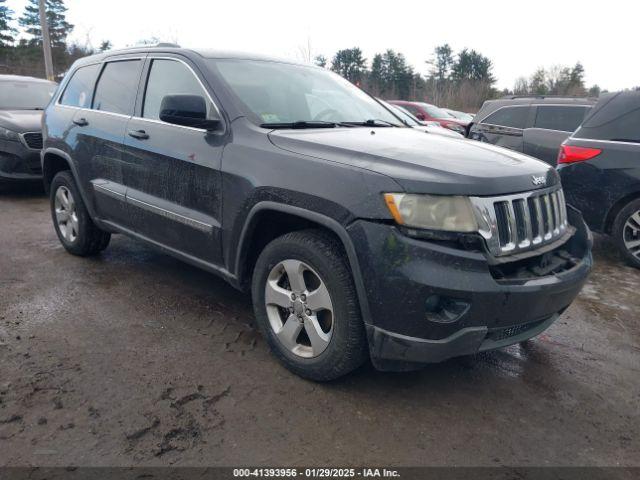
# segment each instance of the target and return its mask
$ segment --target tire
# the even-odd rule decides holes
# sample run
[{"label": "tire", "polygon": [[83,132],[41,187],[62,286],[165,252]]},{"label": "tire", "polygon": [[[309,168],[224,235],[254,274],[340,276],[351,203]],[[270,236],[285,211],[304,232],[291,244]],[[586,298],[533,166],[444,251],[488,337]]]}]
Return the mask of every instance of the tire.
[{"label": "tire", "polygon": [[97,227],[93,222],[90,217],[70,171],[61,171],[55,175],[50,188],[50,203],[52,219],[57,236],[64,247],[69,253],[80,256],[89,256],[98,254],[108,246],[111,235]]},{"label": "tire", "polygon": [[[319,230],[305,230],[286,234],[274,240],[263,249],[256,263],[252,279],[252,295],[256,320],[273,353],[285,367],[299,376],[316,381],[330,381],[345,375],[361,366],[368,357],[366,336],[351,272],[341,244],[330,235]],[[296,293],[296,301],[291,300],[291,293]]]},{"label": "tire", "polygon": [[618,248],[627,262],[636,268],[640,268],[640,199],[636,199],[627,204],[617,215],[613,224],[612,234]]}]

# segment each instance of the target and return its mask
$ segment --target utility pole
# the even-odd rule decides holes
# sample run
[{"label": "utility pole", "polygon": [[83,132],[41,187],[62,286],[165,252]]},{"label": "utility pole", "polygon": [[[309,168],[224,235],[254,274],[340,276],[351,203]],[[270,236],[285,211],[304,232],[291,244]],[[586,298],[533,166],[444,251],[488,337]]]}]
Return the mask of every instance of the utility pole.
[{"label": "utility pole", "polygon": [[45,72],[48,80],[53,81],[54,77],[50,38],[48,24],[46,16],[46,11],[45,0],[39,0],[39,12],[43,42],[43,48],[45,64]]}]

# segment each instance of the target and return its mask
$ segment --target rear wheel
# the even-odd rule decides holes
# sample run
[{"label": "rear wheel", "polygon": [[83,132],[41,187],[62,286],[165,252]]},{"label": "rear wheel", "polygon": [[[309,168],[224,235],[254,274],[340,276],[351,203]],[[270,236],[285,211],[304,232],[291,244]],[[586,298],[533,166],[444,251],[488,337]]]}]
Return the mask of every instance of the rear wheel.
[{"label": "rear wheel", "polygon": [[359,367],[367,357],[366,339],[351,273],[341,245],[331,236],[315,229],[286,234],[268,244],[258,258],[254,271],[252,283],[252,294],[257,322],[273,353],[288,369],[303,377],[318,381],[328,381],[344,375]]},{"label": "rear wheel", "polygon": [[110,240],[110,234],[98,228],[91,219],[76,185],[73,177],[69,171],[62,171],[55,175],[50,187],[50,201],[52,218],[55,230],[61,243],[67,251],[75,255],[84,256],[95,255],[106,248]]},{"label": "rear wheel", "polygon": [[627,261],[633,266],[640,269],[640,198],[626,205],[618,214],[614,222],[612,233],[619,249]]}]

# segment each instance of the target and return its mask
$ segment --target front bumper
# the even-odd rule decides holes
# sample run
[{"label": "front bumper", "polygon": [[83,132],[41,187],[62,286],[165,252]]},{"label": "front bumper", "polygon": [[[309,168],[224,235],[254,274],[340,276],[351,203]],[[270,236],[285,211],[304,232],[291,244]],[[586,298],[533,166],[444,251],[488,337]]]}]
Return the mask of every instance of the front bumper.
[{"label": "front bumper", "polygon": [[42,169],[40,159],[40,150],[28,148],[20,142],[2,140],[0,143],[0,181],[38,181],[42,180]]},{"label": "front bumper", "polygon": [[[373,364],[380,369],[401,370],[415,368],[415,364],[439,362],[454,357],[502,347],[534,337],[551,325],[572,302],[582,288],[592,265],[590,234],[579,212],[569,208],[569,222],[577,230],[565,243],[542,255],[518,260],[511,265],[503,261],[497,266],[487,254],[407,237],[391,225],[362,221],[355,222],[349,229],[355,244],[371,314],[365,322]],[[572,259],[549,274],[541,274],[536,262],[545,265],[564,258]]]}]

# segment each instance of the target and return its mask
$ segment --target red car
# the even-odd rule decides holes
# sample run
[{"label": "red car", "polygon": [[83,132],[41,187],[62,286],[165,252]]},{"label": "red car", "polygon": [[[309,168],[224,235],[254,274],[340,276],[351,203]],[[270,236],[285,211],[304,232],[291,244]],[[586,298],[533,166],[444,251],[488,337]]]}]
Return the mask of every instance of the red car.
[{"label": "red car", "polygon": [[420,120],[423,121],[434,121],[439,123],[442,127],[447,128],[463,135],[465,135],[468,122],[457,119],[442,109],[434,105],[422,102],[414,102],[398,100],[390,100],[389,103],[401,106],[407,110]]}]

